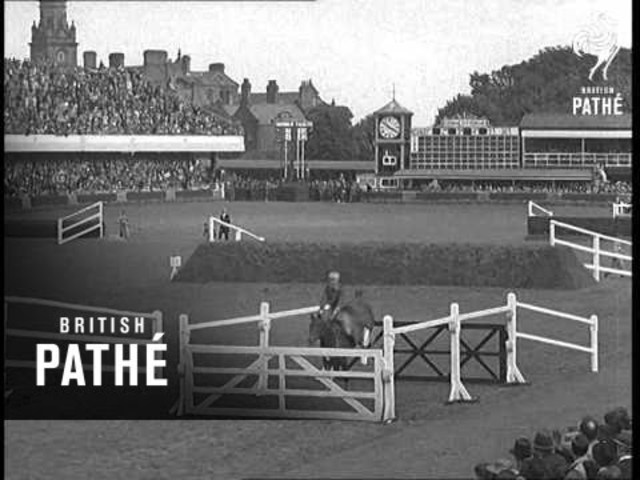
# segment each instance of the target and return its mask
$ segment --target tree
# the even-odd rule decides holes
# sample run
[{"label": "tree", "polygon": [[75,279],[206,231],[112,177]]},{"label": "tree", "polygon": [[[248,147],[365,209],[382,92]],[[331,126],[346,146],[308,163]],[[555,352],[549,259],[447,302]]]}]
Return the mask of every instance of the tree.
[{"label": "tree", "polygon": [[471,93],[467,95],[459,95],[447,101],[436,116],[436,123],[440,122],[443,118],[465,113],[488,118],[490,122],[496,125],[513,125],[519,123],[525,113],[546,112],[571,113],[572,97],[580,93],[580,87],[587,85],[612,86],[615,91],[622,93],[624,110],[630,112],[632,107],[631,96],[631,73],[632,69],[631,50],[622,48],[615,58],[609,70],[609,78],[606,82],[598,75],[593,83],[588,80],[589,70],[593,63],[584,59],[593,59],[589,56],[579,58],[570,47],[550,47],[541,51],[530,59],[515,65],[505,66],[488,74],[473,72],[470,76]]},{"label": "tree", "polygon": [[313,124],[306,147],[306,155],[308,159],[317,160],[351,160],[354,153],[351,121],[353,116],[349,108],[344,106],[322,105],[309,110],[306,116]]},{"label": "tree", "polygon": [[370,161],[374,159],[375,145],[375,118],[373,114],[370,114],[358,122],[352,129],[353,145],[354,147],[353,156],[355,160],[366,161]]}]

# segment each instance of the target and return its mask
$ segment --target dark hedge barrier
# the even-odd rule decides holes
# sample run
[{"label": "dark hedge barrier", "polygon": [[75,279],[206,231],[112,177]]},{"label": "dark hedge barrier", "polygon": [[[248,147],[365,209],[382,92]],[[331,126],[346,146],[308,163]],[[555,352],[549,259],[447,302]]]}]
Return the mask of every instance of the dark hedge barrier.
[{"label": "dark hedge barrier", "polygon": [[66,195],[44,195],[42,196],[32,197],[31,202],[33,207],[44,206],[51,206],[66,205],[70,202]]},{"label": "dark hedge barrier", "polygon": [[187,201],[191,199],[213,199],[213,194],[211,190],[180,190],[176,192],[176,199],[183,200]]},{"label": "dark hedge barrier", "polygon": [[[621,237],[630,237],[632,233],[632,219],[627,217],[618,217],[615,219],[611,217],[555,217],[528,217],[527,224],[527,233],[531,236],[548,236],[549,232],[549,222],[551,218],[558,221],[606,235]],[[584,235],[564,228],[561,231],[561,236]]]},{"label": "dark hedge barrier", "polygon": [[108,202],[115,202],[117,199],[117,193],[101,193],[99,194],[81,194],[77,195],[78,203],[94,203],[99,201]]},{"label": "dark hedge barrier", "polygon": [[22,201],[20,198],[12,197],[5,197],[4,200],[4,208],[7,209],[17,209],[22,208]]},{"label": "dark hedge barrier", "polygon": [[510,201],[526,201],[530,200],[535,201],[544,201],[548,199],[548,194],[543,192],[542,193],[524,192],[493,192],[489,194],[489,200]]},{"label": "dark hedge barrier", "polygon": [[418,192],[415,198],[418,200],[426,200],[447,201],[470,200],[478,200],[478,193],[472,192]]},{"label": "dark hedge barrier", "polygon": [[[31,238],[57,238],[57,222],[54,220],[33,220],[13,219],[9,220],[5,219],[4,226],[4,237]],[[76,228],[68,230],[64,236],[70,236],[88,228],[92,224],[84,223]],[[84,238],[97,238],[99,235],[99,230],[97,229],[81,237]]]},{"label": "dark hedge barrier", "polygon": [[564,193],[560,196],[562,200],[570,201],[593,202],[614,202],[618,195],[614,194],[608,194],[568,193]]},{"label": "dark hedge barrier", "polygon": [[127,201],[147,201],[154,200],[156,201],[165,199],[165,191],[150,191],[146,192],[138,191],[132,192],[127,192]]},{"label": "dark hedge barrier", "polygon": [[580,263],[571,250],[543,245],[504,246],[460,244],[394,244],[379,243],[347,244],[279,243],[230,242],[226,243],[206,243],[199,246],[176,277],[176,281],[202,283],[215,281],[234,282],[313,283],[321,282],[328,270],[338,269],[346,284],[446,285],[488,287],[555,289],[577,289],[592,285],[594,281],[589,273]]}]

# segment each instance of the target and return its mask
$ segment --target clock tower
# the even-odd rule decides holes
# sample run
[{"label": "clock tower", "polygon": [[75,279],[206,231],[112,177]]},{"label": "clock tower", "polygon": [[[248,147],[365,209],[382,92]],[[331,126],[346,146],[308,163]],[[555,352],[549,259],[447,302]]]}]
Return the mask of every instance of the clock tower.
[{"label": "clock tower", "polygon": [[409,169],[411,120],[413,113],[402,106],[394,99],[389,103],[374,113],[375,123],[375,159],[376,175],[385,176],[391,176],[395,171]]},{"label": "clock tower", "polygon": [[30,57],[32,61],[47,60],[70,67],[77,67],[77,54],[76,29],[74,23],[70,27],[67,20],[66,0],[40,0],[40,20],[38,26],[34,23],[32,27],[32,40],[30,44]]}]

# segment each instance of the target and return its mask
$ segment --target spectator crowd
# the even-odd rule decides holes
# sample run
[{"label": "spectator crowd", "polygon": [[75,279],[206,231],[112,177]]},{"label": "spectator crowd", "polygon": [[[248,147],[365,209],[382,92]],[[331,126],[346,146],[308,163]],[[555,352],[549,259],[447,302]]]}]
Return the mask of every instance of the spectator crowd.
[{"label": "spectator crowd", "polygon": [[165,134],[186,135],[242,135],[242,127],[211,111],[203,109],[182,100],[169,83],[166,87],[152,85],[146,81],[142,72],[123,68],[102,68],[94,70],[82,68],[66,69],[47,62],[36,63],[4,58],[4,134],[100,135],[104,134],[137,135]]},{"label": "spectator crowd", "polygon": [[480,480],[508,479],[531,480],[589,480],[612,479],[632,479],[632,421],[628,412],[623,406],[607,412],[604,416],[604,422],[600,423],[593,417],[589,416],[584,417],[577,426],[554,431],[542,430],[536,433],[532,441],[526,437],[517,438],[510,452],[512,459],[500,459],[494,462],[480,463],[474,467],[476,478]]},{"label": "spectator crowd", "polygon": [[74,154],[72,159],[39,161],[5,160],[4,167],[4,184],[5,196],[14,197],[22,196],[63,195],[74,193],[114,193],[118,191],[165,191],[170,188],[178,190],[210,189],[214,182],[212,169],[198,160],[177,159],[170,154],[156,154],[139,156],[107,154],[91,154]]},{"label": "spectator crowd", "polygon": [[551,193],[558,194],[569,193],[630,195],[632,191],[632,186],[630,182],[617,181],[613,182],[569,182],[559,181],[554,183],[548,182],[530,182],[488,181],[460,182],[446,181],[440,182],[434,180],[422,187],[422,191],[437,192],[470,192],[475,193],[479,192],[496,193]]}]

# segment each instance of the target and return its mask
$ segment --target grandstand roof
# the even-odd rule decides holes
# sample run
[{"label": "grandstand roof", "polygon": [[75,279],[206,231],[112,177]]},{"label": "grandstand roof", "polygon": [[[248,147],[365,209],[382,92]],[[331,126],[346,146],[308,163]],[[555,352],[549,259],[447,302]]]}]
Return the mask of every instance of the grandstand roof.
[{"label": "grandstand roof", "polygon": [[446,180],[520,180],[539,181],[543,180],[574,181],[591,181],[592,177],[592,169],[570,168],[568,169],[489,169],[467,170],[439,169],[419,169],[401,170],[395,173],[393,177],[410,179],[413,178]]},{"label": "grandstand roof", "polygon": [[394,97],[394,99],[383,107],[374,112],[374,114],[412,114],[414,113],[399,104]]},{"label": "grandstand roof", "polygon": [[574,129],[579,130],[624,130],[631,129],[632,116],[630,114],[616,115],[594,115],[592,116],[548,113],[532,113],[524,116],[520,123],[520,129],[552,130],[557,129],[570,130]]},{"label": "grandstand roof", "polygon": [[[310,170],[324,170],[347,171],[368,171],[373,172],[375,168],[374,161],[347,161],[325,160],[310,160],[307,163]],[[261,159],[219,159],[216,164],[222,168],[231,170],[238,169],[273,169],[275,170],[283,168],[281,160]]]}]

